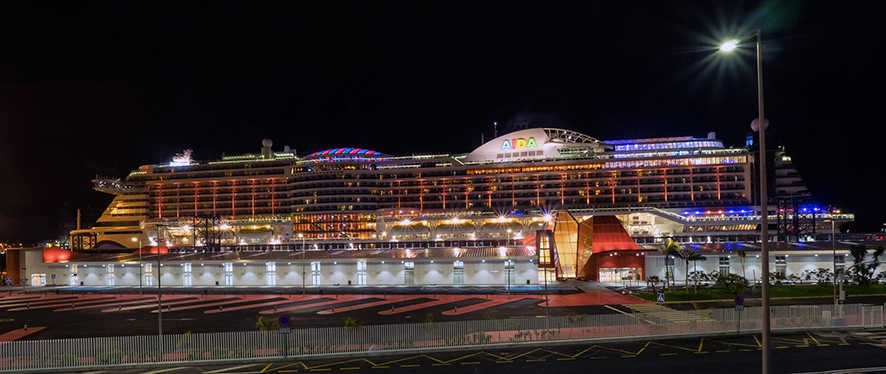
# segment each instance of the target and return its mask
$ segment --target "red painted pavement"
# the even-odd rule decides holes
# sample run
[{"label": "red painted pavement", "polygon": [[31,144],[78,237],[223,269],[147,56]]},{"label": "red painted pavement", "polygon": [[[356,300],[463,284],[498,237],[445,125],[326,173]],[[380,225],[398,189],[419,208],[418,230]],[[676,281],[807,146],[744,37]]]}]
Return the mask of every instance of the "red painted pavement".
[{"label": "red painted pavement", "polygon": [[204,311],[205,314],[212,314],[233,311],[259,308],[283,304],[288,304],[301,301],[320,299],[324,299],[329,298],[329,296],[317,295],[302,295],[300,296],[292,297],[291,299],[287,300],[267,302],[263,303],[239,306],[227,308],[221,310],[215,309]]},{"label": "red painted pavement", "polygon": [[[550,307],[561,307],[584,306],[596,305],[619,304],[643,304],[649,302],[633,296],[625,295],[613,292],[601,291],[603,292],[595,292],[561,295],[549,295]],[[538,295],[537,297],[544,299],[544,295]],[[539,306],[545,306],[542,302]]]},{"label": "red painted pavement", "polygon": [[285,312],[316,307],[318,306],[333,305],[338,303],[372,298],[373,297],[362,295],[339,295],[337,299],[313,303],[297,305],[281,308],[265,310],[258,312],[261,314],[274,314],[280,312]]},{"label": "red painted pavement", "polygon": [[527,299],[537,299],[544,296],[532,295],[513,295],[515,296],[507,295],[504,296],[500,295],[496,295],[492,296],[489,296],[489,300],[479,303],[456,309],[444,311],[442,314],[447,316],[460,315],[494,307],[509,303]]},{"label": "red painted pavement", "polygon": [[45,329],[45,327],[36,326],[38,327],[29,327],[26,332],[24,329],[20,329],[12,330],[0,335],[0,342],[9,342],[17,340],[29,335],[36,333]]},{"label": "red painted pavement", "polygon": [[[362,309],[374,307],[396,303],[409,300],[427,298],[424,296],[388,295],[386,299],[378,301],[347,306],[339,308],[335,308],[318,311],[317,314],[326,315]],[[375,295],[371,297],[382,299],[386,297],[382,295]]]},{"label": "red painted pavement", "polygon": [[[116,301],[99,303],[90,305],[63,308],[54,310],[56,312],[89,309],[94,309],[118,306],[119,307],[125,305],[140,304],[153,301],[157,299],[157,296],[145,295],[134,295],[131,297],[125,298],[121,297]],[[167,297],[171,300],[174,300],[186,298],[191,298],[194,296],[184,295],[177,295],[173,296],[164,296],[164,301]],[[124,300],[130,300],[128,301],[122,301]]]},{"label": "red painted pavement", "polygon": [[410,305],[393,309],[380,311],[378,314],[383,315],[390,315],[408,312],[432,307],[440,305],[448,304],[470,299],[481,298],[477,295],[454,295],[448,296],[440,296],[435,300],[417,304]]},{"label": "red painted pavement", "polygon": [[[203,304],[197,304],[171,308],[163,310],[173,312],[178,311],[213,307],[217,306],[258,301],[279,298],[283,296],[277,295],[257,296],[253,295],[249,295],[240,298]],[[157,309],[150,312],[153,313],[157,313]]]},{"label": "red painted pavement", "polygon": [[[190,295],[182,295],[178,297],[170,297],[173,295],[163,295],[163,306],[176,305],[205,301],[214,301],[232,299],[228,296],[212,296]],[[149,305],[139,305],[120,308],[110,308],[101,310],[103,313],[112,312],[155,308],[157,304],[151,304]],[[156,295],[151,299],[156,300]]]},{"label": "red painted pavement", "polygon": [[21,304],[16,308],[11,308],[7,311],[21,311],[39,309],[49,309],[72,304],[85,304],[105,302],[112,300],[116,297],[109,295],[93,295],[91,296],[82,296],[74,300],[54,300],[55,302],[48,304],[35,305],[27,306],[27,303]]}]

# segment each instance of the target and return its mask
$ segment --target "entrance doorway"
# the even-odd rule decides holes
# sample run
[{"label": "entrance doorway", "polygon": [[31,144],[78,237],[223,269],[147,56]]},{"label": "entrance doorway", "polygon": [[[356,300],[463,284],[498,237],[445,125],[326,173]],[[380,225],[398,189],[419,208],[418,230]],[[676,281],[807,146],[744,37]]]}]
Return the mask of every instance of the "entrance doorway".
[{"label": "entrance doorway", "polygon": [[641,272],[639,268],[601,268],[599,271],[599,282],[611,282],[634,281],[640,281],[641,277],[640,276]]}]

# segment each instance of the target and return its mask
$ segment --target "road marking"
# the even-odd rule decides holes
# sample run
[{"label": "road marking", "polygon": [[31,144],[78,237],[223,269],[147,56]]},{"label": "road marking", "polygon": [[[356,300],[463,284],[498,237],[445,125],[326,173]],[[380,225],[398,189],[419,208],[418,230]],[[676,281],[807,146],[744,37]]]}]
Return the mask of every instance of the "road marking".
[{"label": "road marking", "polygon": [[173,367],[175,368],[170,368],[157,370],[141,373],[144,374],[156,374],[174,371],[185,369],[188,367]]},{"label": "road marking", "polygon": [[315,371],[331,371],[331,369],[329,368],[318,368],[314,369],[310,369],[310,371],[314,372]]},{"label": "road marking", "polygon": [[267,369],[271,367],[272,365],[272,363],[267,364],[260,372],[263,373],[267,371]]},{"label": "road marking", "polygon": [[730,350],[726,349],[722,350],[717,350],[714,352],[723,353],[730,352]]},{"label": "road marking", "polygon": [[221,373],[245,368],[255,366],[260,364],[246,364],[248,365],[243,365],[226,368],[203,372],[206,374],[210,374]]},{"label": "road marking", "polygon": [[694,352],[694,354],[707,354],[710,352],[706,351],[702,351],[698,352]]},{"label": "road marking", "polygon": [[753,337],[755,341],[755,342],[757,345],[757,347],[762,347],[762,345],[760,341],[759,341],[755,335]]},{"label": "road marking", "polygon": [[547,360],[543,359],[527,359],[526,362],[544,362]]},{"label": "road marking", "polygon": [[699,344],[697,351],[697,352],[701,352],[702,350],[704,339],[705,338],[701,338]]},{"label": "road marking", "polygon": [[622,355],[621,358],[635,358],[638,356],[634,355]]},{"label": "road marking", "polygon": [[299,362],[282,365],[276,368],[270,370],[273,371],[285,372],[280,369],[286,368],[297,365],[301,364],[304,369],[307,369],[307,365],[306,367],[300,360]]},{"label": "road marking", "polygon": [[807,332],[807,334],[812,341],[817,345],[820,346],[821,344],[811,333]]},{"label": "road marking", "polygon": [[678,354],[676,353],[663,353],[659,354],[659,356],[674,356]]},{"label": "road marking", "polygon": [[343,368],[339,368],[339,370],[357,370],[362,369],[359,367],[341,367]]},{"label": "road marking", "polygon": [[879,367],[856,368],[848,369],[842,369],[826,371],[812,372],[794,373],[797,374],[828,374],[851,373],[858,373],[877,372],[886,370],[886,366]]},{"label": "road marking", "polygon": [[631,314],[610,306],[611,305],[602,305],[606,308],[617,312],[631,317],[635,317]]},{"label": "road marking", "polygon": [[515,361],[509,360],[499,360],[501,361],[496,361],[496,363],[512,363]]},{"label": "road marking", "polygon": [[572,360],[576,360],[576,358],[572,357],[568,357],[570,358],[558,358],[557,360],[561,361]]},{"label": "road marking", "polygon": [[738,351],[744,352],[748,352],[752,351],[751,349],[741,348],[742,349],[738,349]]},{"label": "road marking", "polygon": [[390,368],[390,366],[373,366],[370,368],[377,369],[381,369]]},{"label": "road marking", "polygon": [[418,367],[421,365],[419,364],[402,364],[404,365],[400,365],[400,367],[405,367],[403,368],[412,367]]},{"label": "road marking", "polygon": [[477,365],[481,363],[477,361],[472,361],[470,362],[462,362],[461,365]]}]

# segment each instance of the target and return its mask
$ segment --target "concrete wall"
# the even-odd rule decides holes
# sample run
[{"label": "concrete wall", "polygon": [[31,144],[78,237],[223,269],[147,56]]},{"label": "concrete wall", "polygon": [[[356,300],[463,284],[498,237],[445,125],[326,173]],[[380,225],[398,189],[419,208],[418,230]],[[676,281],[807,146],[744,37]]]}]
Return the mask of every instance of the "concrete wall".
[{"label": "concrete wall", "polygon": [[[276,262],[274,278],[278,287],[299,287],[303,284],[302,271],[306,286],[348,286],[349,280],[352,286],[358,286],[357,260],[320,261],[320,278],[318,284],[313,284],[310,262],[305,262],[303,268],[301,262]],[[487,260],[464,261],[464,285],[504,285],[508,282],[503,259]],[[454,285],[453,260],[413,261],[413,285]],[[405,264],[399,260],[383,261],[367,261],[366,272],[366,286],[394,286],[405,285],[406,275]],[[69,284],[71,269],[77,264],[78,282],[82,281],[84,286],[108,286],[108,264],[94,263],[73,263],[69,264],[55,264],[64,275],[57,275],[57,283],[65,285]],[[233,287],[263,287],[268,285],[267,267],[265,262],[245,263],[232,263]],[[195,287],[224,286],[224,268],[221,262],[191,263],[191,285]],[[152,264],[152,273],[143,272],[143,278],[152,277],[151,286],[156,287],[158,270],[162,275],[162,287],[184,287],[184,265],[178,263],[164,263],[162,267]],[[538,284],[536,265],[527,259],[514,260],[515,269],[510,280],[511,285]],[[113,286],[139,286],[139,266],[135,264],[114,264]]]}]

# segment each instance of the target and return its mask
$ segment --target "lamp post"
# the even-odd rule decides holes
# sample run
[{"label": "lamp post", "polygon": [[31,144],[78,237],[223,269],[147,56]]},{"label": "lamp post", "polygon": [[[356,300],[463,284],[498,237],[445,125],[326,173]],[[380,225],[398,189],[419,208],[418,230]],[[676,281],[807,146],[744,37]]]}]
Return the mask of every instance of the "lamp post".
[{"label": "lamp post", "polygon": [[[767,189],[766,178],[766,153],[765,132],[768,125],[764,115],[764,101],[762,75],[762,53],[761,30],[757,29],[754,33],[755,37],[758,117],[751,125],[753,130],[759,132],[759,160],[760,182],[760,226],[761,252],[762,290],[761,294],[762,302],[762,326],[761,330],[762,344],[762,374],[768,374],[770,365],[770,342],[769,273],[768,224]],[[729,53],[738,48],[739,41],[735,39],[724,42],[719,48],[720,52]]]},{"label": "lamp post", "polygon": [[142,286],[143,271],[142,268],[142,258],[141,247],[142,249],[140,238],[134,237],[132,237],[131,240],[133,242],[138,242],[139,265],[139,287],[141,290]]},{"label": "lamp post", "polygon": [[305,268],[305,239],[303,234],[299,232],[298,236],[302,241],[302,248],[301,246],[302,256],[301,267],[302,271],[303,291],[303,295],[307,294],[306,293],[306,282],[305,275],[306,277]]},{"label": "lamp post", "polygon": [[834,275],[832,285],[833,283],[834,312],[836,312],[838,306],[837,285],[836,260],[835,234],[835,219],[833,211],[831,213],[832,233],[831,238],[832,243],[833,265],[833,269]]}]

